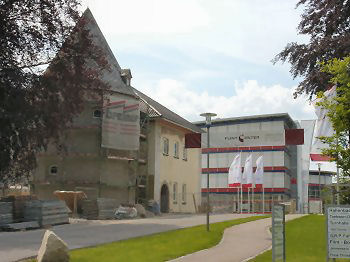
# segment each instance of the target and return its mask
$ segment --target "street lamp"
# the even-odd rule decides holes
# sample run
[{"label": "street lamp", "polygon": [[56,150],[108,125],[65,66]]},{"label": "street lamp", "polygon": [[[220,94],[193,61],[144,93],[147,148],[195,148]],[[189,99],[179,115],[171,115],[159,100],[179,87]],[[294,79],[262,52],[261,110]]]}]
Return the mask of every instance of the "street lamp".
[{"label": "street lamp", "polygon": [[318,163],[318,167],[319,179],[318,187],[319,193],[320,209],[320,213],[322,213],[322,207],[321,202],[322,204],[321,193],[321,163]]},{"label": "street lamp", "polygon": [[209,157],[210,139],[209,131],[211,124],[211,118],[216,116],[216,114],[214,113],[203,113],[199,115],[206,118],[207,136],[207,231],[209,231],[209,213],[210,209],[209,200],[209,173],[210,175],[209,168]]}]

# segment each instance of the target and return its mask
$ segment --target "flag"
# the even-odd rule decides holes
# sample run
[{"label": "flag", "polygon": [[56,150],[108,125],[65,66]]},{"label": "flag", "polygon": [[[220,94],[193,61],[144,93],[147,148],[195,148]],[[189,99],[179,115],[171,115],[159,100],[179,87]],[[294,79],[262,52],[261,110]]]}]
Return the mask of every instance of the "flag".
[{"label": "flag", "polygon": [[263,161],[263,156],[261,156],[257,159],[256,164],[256,169],[254,175],[255,184],[256,188],[261,188],[263,185],[264,166]]},{"label": "flag", "polygon": [[247,158],[245,162],[244,171],[243,170],[242,180],[242,184],[246,186],[244,187],[251,187],[253,182],[253,178],[252,163],[252,155],[250,154]]},{"label": "flag", "polygon": [[228,180],[228,186],[231,187],[239,187],[241,184],[241,159],[240,154],[237,154],[234,158],[231,164],[229,169]]},{"label": "flag", "polygon": [[[331,123],[327,115],[329,111],[323,107],[316,104],[322,100],[317,98],[314,102],[315,112],[317,116],[316,126],[314,134],[313,142],[310,157],[312,161],[330,161],[330,157],[321,154],[322,149],[326,148],[329,146],[323,142],[317,137],[324,136],[329,137],[333,135],[334,131]],[[336,95],[336,86],[334,85],[333,87],[325,92],[324,95],[326,99],[333,99]]]}]

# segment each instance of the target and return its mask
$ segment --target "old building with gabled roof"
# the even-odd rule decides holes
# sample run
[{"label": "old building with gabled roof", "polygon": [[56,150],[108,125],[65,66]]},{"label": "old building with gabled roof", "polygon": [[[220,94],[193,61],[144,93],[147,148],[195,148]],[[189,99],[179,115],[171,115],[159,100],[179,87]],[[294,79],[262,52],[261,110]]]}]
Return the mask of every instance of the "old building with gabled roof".
[{"label": "old building with gabled roof", "polygon": [[51,147],[38,156],[38,167],[34,173],[32,181],[32,191],[41,199],[47,199],[56,198],[52,193],[56,190],[83,190],[91,200],[101,197],[117,199],[119,203],[146,203],[152,199],[159,203],[162,212],[194,212],[200,201],[200,188],[201,154],[200,149],[185,149],[185,133],[201,133],[200,129],[194,125],[131,86],[131,70],[121,68],[108,45],[95,20],[90,10],[86,10],[83,16],[88,21],[86,25],[93,36],[93,43],[102,48],[111,67],[102,73],[102,78],[110,87],[110,91],[99,99],[86,99],[83,111],[75,119],[71,128],[65,132],[62,142],[65,153],[58,154],[55,148]]}]

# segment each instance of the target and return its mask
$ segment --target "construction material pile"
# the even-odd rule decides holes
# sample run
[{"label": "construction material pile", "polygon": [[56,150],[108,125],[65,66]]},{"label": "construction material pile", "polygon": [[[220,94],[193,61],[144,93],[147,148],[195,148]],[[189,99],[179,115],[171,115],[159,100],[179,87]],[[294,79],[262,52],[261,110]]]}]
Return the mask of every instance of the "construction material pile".
[{"label": "construction material pile", "polygon": [[37,200],[37,197],[34,195],[20,195],[14,196],[7,196],[2,198],[2,201],[9,202],[11,202],[13,209],[12,211],[13,215],[13,221],[16,222],[23,222],[24,220],[24,210],[25,202],[28,201],[33,200]]},{"label": "construction material pile", "polygon": [[118,206],[118,202],[116,199],[102,198],[96,198],[98,199],[90,200],[82,200],[82,214],[83,218],[90,219],[114,219],[114,215],[116,210]]},{"label": "construction material pile", "polygon": [[24,219],[27,221],[38,221],[40,226],[54,225],[61,224],[69,223],[68,212],[67,206],[66,206],[65,202],[61,201],[53,200],[44,201],[40,200],[34,200],[30,201],[26,201],[24,211]]},{"label": "construction material pile", "polygon": [[13,221],[13,216],[12,211],[13,213],[13,207],[11,202],[0,202],[0,226],[14,222]]}]

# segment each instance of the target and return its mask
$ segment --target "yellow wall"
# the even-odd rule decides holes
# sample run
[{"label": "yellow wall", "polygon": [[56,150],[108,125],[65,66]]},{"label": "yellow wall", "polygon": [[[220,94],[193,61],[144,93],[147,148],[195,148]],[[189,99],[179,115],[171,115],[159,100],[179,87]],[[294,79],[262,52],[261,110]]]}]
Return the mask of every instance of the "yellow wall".
[{"label": "yellow wall", "polygon": [[[153,124],[152,128],[150,145],[155,145],[154,151],[150,148],[148,160],[155,163],[149,165],[149,173],[155,175],[154,196],[155,200],[160,204],[160,193],[162,185],[167,184],[169,191],[169,212],[195,212],[193,193],[195,196],[196,205],[200,204],[200,181],[201,153],[200,149],[187,149],[187,161],[183,159],[183,150],[185,143],[185,134],[190,132],[190,131],[167,122],[163,120],[158,120]],[[169,141],[169,151],[168,155],[163,154],[163,138],[167,138]],[[177,141],[179,145],[179,156],[178,158],[174,156],[174,145]],[[186,187],[185,201],[182,201],[182,187],[185,183]],[[176,201],[174,201],[174,183],[177,183],[177,192]]]}]

